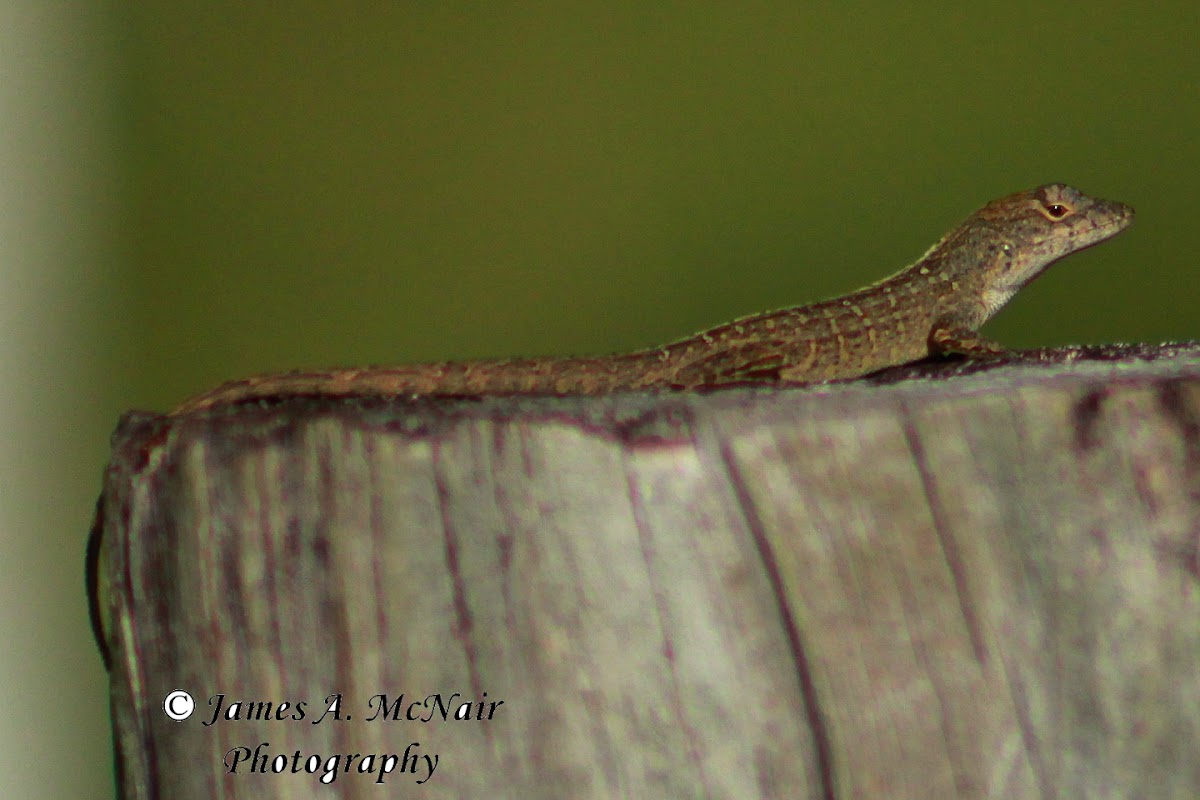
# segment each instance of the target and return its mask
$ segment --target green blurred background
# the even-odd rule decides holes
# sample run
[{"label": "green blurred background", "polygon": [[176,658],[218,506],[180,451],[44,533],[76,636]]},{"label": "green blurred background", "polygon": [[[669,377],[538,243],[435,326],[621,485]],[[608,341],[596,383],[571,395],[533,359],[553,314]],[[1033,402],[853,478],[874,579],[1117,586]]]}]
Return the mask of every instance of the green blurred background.
[{"label": "green blurred background", "polygon": [[424,4],[169,2],[4,4],[0,13],[2,191],[0,292],[4,437],[0,507],[0,622],[7,645],[0,666],[9,701],[0,724],[0,797],[111,797],[106,682],[87,627],[82,574],[83,542],[114,424],[126,408],[163,409],[225,378],[285,368],[541,353],[598,353],[656,344],[745,313],[815,300],[855,288],[907,264],[967,213],[993,197],[1055,179],[1137,207],[1138,224],[1120,239],[1065,262],[1020,295],[986,331],[1009,346],[1196,338],[1200,333],[1196,283],[1200,4],[1098,1],[1087,4],[842,3],[819,9],[788,3]]}]

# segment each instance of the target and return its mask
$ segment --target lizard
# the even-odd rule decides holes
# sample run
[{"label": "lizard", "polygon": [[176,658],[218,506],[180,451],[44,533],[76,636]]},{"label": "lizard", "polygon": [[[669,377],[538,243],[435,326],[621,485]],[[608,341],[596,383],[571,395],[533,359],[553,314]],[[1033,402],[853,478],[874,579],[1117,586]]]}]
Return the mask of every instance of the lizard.
[{"label": "lizard", "polygon": [[1066,184],[1051,183],[996,199],[971,214],[907,268],[843,297],[742,317],[663,346],[607,356],[521,358],[295,372],[256,376],[229,382],[180,404],[168,416],[177,416],[221,406],[288,395],[335,396],[469,396],[507,394],[599,394],[620,391],[703,388],[742,383],[809,384],[854,378],[942,353],[994,360],[1006,350],[977,331],[1019,290],[1061,258],[1111,238],[1133,224],[1134,209],[1119,202],[1093,198]]},{"label": "lizard", "polygon": [[[1111,238],[1132,225],[1135,210],[1122,203],[1090,197],[1065,184],[1053,183],[996,199],[974,212],[909,267],[843,297],[743,317],[666,345],[618,355],[585,357],[550,357],[431,363],[392,367],[278,373],[231,381],[181,403],[168,418],[288,395],[382,397],[463,396],[514,394],[599,394],[627,390],[692,389],[751,382],[800,385],[850,379],[943,353],[993,359],[1006,351],[977,331],[1018,291],[1059,259]],[[88,545],[87,570],[92,623],[107,668],[112,665],[102,631],[107,627],[100,599],[100,540],[104,518],[103,499],[98,505]]]}]

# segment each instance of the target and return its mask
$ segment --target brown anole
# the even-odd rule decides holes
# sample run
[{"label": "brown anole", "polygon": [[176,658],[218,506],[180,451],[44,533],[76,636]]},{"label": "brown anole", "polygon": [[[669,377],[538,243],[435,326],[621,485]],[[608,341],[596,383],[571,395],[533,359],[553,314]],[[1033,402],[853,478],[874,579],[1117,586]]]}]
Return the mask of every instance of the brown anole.
[{"label": "brown anole", "polygon": [[528,394],[596,394],[624,390],[690,389],[746,382],[801,384],[853,378],[936,354],[959,354],[992,359],[1005,351],[998,345],[980,336],[977,330],[1019,290],[1057,260],[1116,235],[1133,223],[1134,209],[1118,202],[1092,198],[1065,184],[1050,184],[995,200],[969,216],[912,265],[887,278],[843,297],[744,317],[660,347],[616,355],[593,357],[548,357],[416,364],[407,366],[283,373],[233,381],[185,402],[170,413],[179,415],[218,406],[291,395],[342,396],[391,396]]}]

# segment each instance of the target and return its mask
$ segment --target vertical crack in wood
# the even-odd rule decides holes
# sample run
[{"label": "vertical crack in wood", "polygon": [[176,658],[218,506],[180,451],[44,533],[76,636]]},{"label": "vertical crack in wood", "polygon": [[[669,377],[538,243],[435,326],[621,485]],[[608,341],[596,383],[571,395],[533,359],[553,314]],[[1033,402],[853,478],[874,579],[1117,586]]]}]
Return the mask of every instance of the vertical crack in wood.
[{"label": "vertical crack in wood", "polygon": [[1037,729],[1032,719],[1029,703],[1023,684],[1019,679],[1009,679],[1012,672],[1007,665],[1003,672],[1013,706],[1027,758],[1038,784],[1040,795],[1048,800],[1059,796],[1041,756],[1041,748],[1037,734]]},{"label": "vertical crack in wood", "polygon": [[[343,556],[330,536],[339,534],[335,527],[340,513],[339,501],[345,497],[345,487],[334,471],[334,444],[324,439],[313,444],[318,456],[317,460],[320,497],[314,541],[320,544],[318,564],[322,561],[322,581],[325,597],[320,606],[320,612],[333,639],[334,679],[337,694],[357,690],[355,663],[358,659],[344,580],[346,573],[345,567],[335,562]],[[333,728],[332,741],[338,752],[345,752],[354,750],[353,738],[346,725]],[[325,702],[329,704],[331,695],[326,695]],[[288,674],[285,667],[279,674]],[[266,529],[260,527],[260,537]],[[248,622],[245,630],[250,630]]]},{"label": "vertical crack in wood", "polygon": [[747,482],[741,472],[727,441],[721,443],[721,457],[748,527],[753,537],[765,571],[774,593],[782,624],[787,636],[804,704],[808,725],[813,737],[822,796],[826,800],[837,800],[838,794],[835,785],[832,745],[827,722],[820,703],[811,665],[805,652],[801,635],[791,610],[788,593],[766,529],[757,513]]},{"label": "vertical crack in wood", "polygon": [[[981,666],[986,666],[988,658],[981,631],[967,590],[965,578],[966,571],[944,515],[944,507],[937,492],[934,474],[914,422],[911,411],[906,404],[901,404],[904,434],[918,471],[934,527],[953,579],[960,609],[977,659]],[[1035,727],[1031,719],[1023,686],[1010,678],[1011,672],[1006,665],[1002,671],[1012,702],[1026,757],[1035,775],[1042,795],[1048,798],[1055,795],[1040,756]]]},{"label": "vertical crack in wood", "polygon": [[[269,638],[269,647],[274,656],[279,676],[288,674],[285,654],[287,650],[281,617],[285,600],[280,594],[281,571],[286,568],[287,559],[283,556],[286,543],[287,522],[278,527],[270,512],[270,503],[259,501],[253,511],[257,511],[257,529],[261,545],[264,568],[261,578],[261,587],[266,596],[264,607],[270,611],[272,620],[266,633]],[[282,467],[277,461],[273,466],[266,459],[255,465],[255,482],[262,487],[285,487],[286,481]]]},{"label": "vertical crack in wood", "polygon": [[952,532],[953,526],[945,519],[945,510],[938,493],[934,473],[929,464],[927,455],[915,426],[910,410],[901,403],[900,412],[903,418],[904,435],[918,473],[935,532],[954,584],[960,610],[976,659],[981,666],[987,666],[988,656],[974,606],[967,586],[965,566]]},{"label": "vertical crack in wood", "polygon": [[383,556],[386,551],[388,521],[384,518],[383,489],[378,482],[376,466],[380,463],[371,438],[365,438],[365,457],[372,468],[368,474],[370,506],[371,549],[374,554],[372,561],[372,579],[375,592],[375,624],[380,642],[389,641],[391,633],[387,609],[383,601],[387,594],[387,578]]},{"label": "vertical crack in wood", "polygon": [[[518,534],[524,527],[518,515],[514,510],[515,505],[502,475],[506,472],[502,467],[491,484],[494,507],[503,521],[496,534],[498,578],[504,611],[504,624],[509,636],[517,636],[517,623],[514,605],[513,588],[513,561]],[[508,438],[503,435],[504,426],[496,425],[492,446],[495,459],[509,446]],[[519,441],[523,474],[529,474],[528,449],[520,428],[516,428]],[[491,727],[487,726],[488,736],[491,736]]]},{"label": "vertical crack in wood", "polygon": [[[1013,665],[1012,661],[1020,656],[1001,651],[1002,674],[1020,731],[1021,741],[1042,798],[1056,798],[1058,794],[1051,767],[1047,762],[1042,741],[1039,737],[1039,726],[1035,722],[1021,668]],[[1041,452],[1035,443],[1037,439],[1029,424],[1030,419],[1018,402],[1008,406],[1013,429],[1013,440],[1018,455],[1014,464],[1029,464]],[[1058,592],[1058,583],[1051,583],[1051,592]],[[1027,551],[1022,554],[1027,561],[1033,558]],[[1060,607],[1056,600],[1051,606]],[[1013,583],[1013,591],[1020,585]],[[1037,684],[1037,677],[1032,677],[1033,682]]]},{"label": "vertical crack in wood", "polygon": [[676,717],[685,733],[688,744],[688,758],[699,775],[701,784],[705,788],[706,796],[711,797],[713,793],[698,750],[696,733],[686,716],[681,695],[677,661],[665,603],[653,565],[652,537],[644,517],[642,498],[627,459],[623,459],[623,468],[632,515],[638,535],[640,549],[648,578],[648,582],[653,599],[655,615],[662,638],[663,648],[671,677],[672,689],[672,703]]},{"label": "vertical crack in wood", "polygon": [[450,491],[442,469],[440,444],[434,440],[432,447],[432,469],[438,501],[439,516],[444,537],[447,567],[452,582],[453,604],[456,617],[456,635],[463,646],[470,684],[475,698],[482,697],[482,685],[478,671],[477,656],[473,633],[473,623],[466,595],[466,586],[459,559],[460,543],[452,520]]},{"label": "vertical crack in wood", "polygon": [[[952,579],[960,611],[972,650],[981,672],[986,669],[987,654],[966,583],[966,570],[952,533],[952,525],[944,518],[944,508],[938,495],[935,480],[909,411],[902,402],[898,409],[902,422],[905,439],[917,469],[926,503],[938,542]],[[949,709],[956,701],[947,697],[946,680],[950,678],[938,669],[946,663],[945,657],[931,656],[923,636],[911,636],[913,649],[932,686],[937,702],[946,758],[951,766],[957,794],[964,797],[975,795],[976,786],[958,756],[960,751],[954,740],[955,726]],[[922,614],[914,605],[913,586],[906,580],[906,589],[901,595],[901,604],[907,617],[914,622]],[[907,579],[910,573],[902,570],[901,574]]]},{"label": "vertical crack in wood", "polygon": [[[153,800],[158,800],[164,776],[159,763],[157,741],[152,716],[156,708],[148,702],[146,667],[153,662],[146,650],[145,632],[138,630],[139,601],[148,603],[161,589],[157,582],[148,578],[145,566],[146,550],[140,553],[142,573],[135,576],[133,546],[135,540],[161,543],[166,533],[153,525],[163,521],[162,509],[154,509],[138,521],[143,528],[135,533],[131,529],[134,517],[130,492],[137,491],[143,494],[138,503],[158,497],[163,488],[157,474],[162,458],[149,459],[137,467],[137,477],[146,479],[146,485],[136,488],[125,483],[121,488],[118,525],[110,527],[106,522],[106,529],[121,531],[116,545],[124,551],[119,554],[121,585],[111,587],[119,596],[124,607],[116,609],[122,639],[116,652],[124,651],[123,666],[124,690],[129,692],[130,738],[140,739],[139,745],[127,749],[141,756],[145,769],[132,771],[132,779],[141,783],[128,794],[135,797],[149,796]],[[130,772],[121,769],[122,780]],[[123,753],[127,751],[123,741],[121,747]]]}]

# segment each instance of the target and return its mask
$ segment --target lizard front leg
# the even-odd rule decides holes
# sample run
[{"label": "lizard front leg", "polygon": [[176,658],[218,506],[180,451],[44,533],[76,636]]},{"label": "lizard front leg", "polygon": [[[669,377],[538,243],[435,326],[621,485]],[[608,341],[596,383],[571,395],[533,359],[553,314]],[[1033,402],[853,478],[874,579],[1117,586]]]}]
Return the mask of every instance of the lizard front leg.
[{"label": "lizard front leg", "polygon": [[928,341],[930,353],[936,355],[960,355],[981,359],[994,359],[1008,352],[1002,346],[982,336],[975,329],[952,319],[944,318],[935,322],[930,332]]}]

